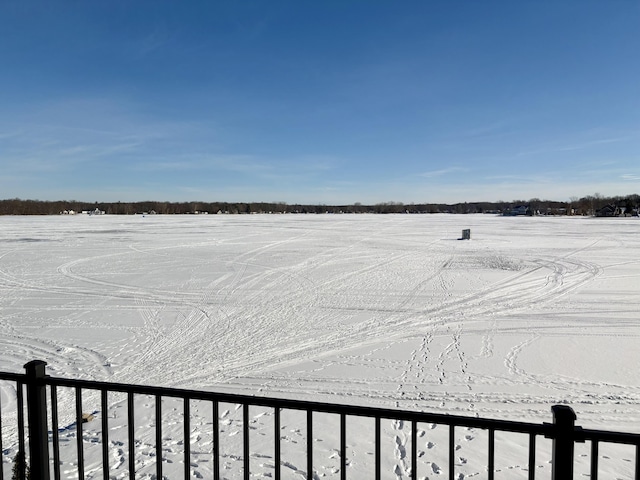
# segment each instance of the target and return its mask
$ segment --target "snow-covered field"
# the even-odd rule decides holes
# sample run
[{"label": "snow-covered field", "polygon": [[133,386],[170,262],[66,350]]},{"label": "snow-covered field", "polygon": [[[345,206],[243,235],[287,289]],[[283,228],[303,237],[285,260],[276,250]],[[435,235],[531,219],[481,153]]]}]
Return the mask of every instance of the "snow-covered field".
[{"label": "snow-covered field", "polygon": [[[0,217],[0,370],[18,372],[29,359],[45,359],[50,376],[189,388],[516,420],[551,421],[550,406],[561,402],[573,406],[583,427],[640,432],[640,220],[579,218],[509,218],[481,215],[257,215]],[[446,478],[446,435],[439,439],[436,426],[424,425],[420,432],[421,477]],[[383,432],[390,451],[383,465],[388,478],[405,478],[410,467],[401,453],[410,434],[401,424],[389,422]],[[474,442],[486,449],[486,433],[460,430],[458,471],[463,478],[486,475],[486,461],[472,462]],[[350,438],[350,478],[370,478],[371,446],[365,444],[373,431],[363,424],[361,435]],[[205,415],[194,421],[192,475],[211,478]],[[298,478],[304,465],[304,429],[291,417],[285,437],[291,451],[284,478]],[[335,451],[320,444],[336,433],[334,428],[318,429],[317,475],[339,478]],[[526,478],[526,451],[513,440],[506,459],[497,461],[505,478]],[[91,443],[98,438],[99,421],[86,424],[89,470],[99,472],[100,451],[92,457]],[[4,426],[15,410],[12,386],[0,382]],[[126,476],[126,435],[121,450],[113,455],[113,478]],[[268,452],[251,459],[256,477],[268,476],[272,470]],[[634,451],[621,450],[622,459],[612,467],[622,479],[633,467]],[[229,404],[225,436],[237,437],[238,412]],[[117,448],[118,409],[126,410],[126,402],[112,400],[113,442]],[[3,429],[4,462],[15,452],[15,436]],[[139,430],[139,451],[152,450],[154,432]],[[139,460],[139,478],[152,478],[154,458]],[[236,478],[242,461],[230,454],[226,457],[229,478]],[[181,448],[169,441],[176,451],[167,448],[167,460],[179,465]],[[548,459],[540,454],[540,478],[549,478]],[[266,412],[253,412],[256,428],[269,422]],[[60,435],[74,449],[73,427]],[[471,228],[471,241],[458,241],[463,228]],[[71,459],[62,465],[69,479],[74,477]],[[144,421],[145,404],[141,399],[138,411]],[[297,467],[295,448],[302,451]]]}]

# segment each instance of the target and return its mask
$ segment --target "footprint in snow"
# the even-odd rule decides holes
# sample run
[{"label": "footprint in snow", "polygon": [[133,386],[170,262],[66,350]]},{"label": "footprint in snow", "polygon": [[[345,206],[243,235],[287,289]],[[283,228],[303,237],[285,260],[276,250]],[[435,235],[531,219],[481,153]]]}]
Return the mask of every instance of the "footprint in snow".
[{"label": "footprint in snow", "polygon": [[256,453],[251,455],[251,456],[255,458],[272,458],[271,455],[261,454]]},{"label": "footprint in snow", "polygon": [[400,438],[396,436],[395,440],[396,444],[396,450],[397,450],[396,454],[396,458],[400,460],[404,459],[406,456],[406,449],[402,444],[402,442]]},{"label": "footprint in snow", "polygon": [[285,461],[286,462],[282,462],[282,465],[292,470],[293,471],[298,471],[298,468],[294,466],[294,465],[290,463]]}]

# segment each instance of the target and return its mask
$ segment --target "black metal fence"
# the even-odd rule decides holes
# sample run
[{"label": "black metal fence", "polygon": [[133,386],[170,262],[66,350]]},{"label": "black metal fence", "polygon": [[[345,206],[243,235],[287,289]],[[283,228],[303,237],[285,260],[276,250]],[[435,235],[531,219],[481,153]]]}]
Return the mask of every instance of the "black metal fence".
[{"label": "black metal fence", "polygon": [[[409,465],[406,478],[417,479],[420,462],[417,446],[418,424],[445,425],[448,429],[448,479],[453,480],[460,478],[456,472],[455,430],[462,427],[480,429],[487,432],[483,464],[488,479],[493,480],[496,473],[496,432],[514,432],[528,437],[528,465],[524,469],[529,480],[536,479],[536,441],[541,438],[551,440],[551,479],[556,480],[570,480],[574,478],[575,446],[577,442],[590,442],[589,477],[597,480],[599,469],[599,446],[604,443],[622,444],[635,446],[635,479],[640,480],[640,434],[584,429],[575,425],[575,412],[567,405],[552,406],[553,423],[533,423],[333,404],[177,389],[54,378],[45,374],[45,362],[36,360],[25,364],[26,374],[0,373],[0,381],[15,382],[16,426],[8,426],[0,413],[0,448],[3,464],[12,462],[12,476],[21,479],[47,480],[64,478],[61,473],[59,426],[59,388],[69,388],[75,398],[76,452],[73,477],[85,479],[83,424],[83,394],[90,391],[99,396],[101,416],[100,443],[102,463],[101,476],[106,480],[110,478],[110,454],[108,412],[109,395],[118,394],[126,398],[128,478],[136,478],[137,460],[135,426],[137,421],[134,398],[141,395],[154,398],[155,458],[154,476],[158,479],[168,478],[163,470],[163,429],[162,424],[163,402],[173,398],[181,404],[183,459],[183,478],[191,478],[191,406],[193,401],[203,401],[210,405],[212,438],[209,452],[214,480],[225,478],[221,472],[220,431],[220,404],[236,404],[242,410],[242,445],[238,457],[242,462],[241,477],[247,480],[251,477],[252,434],[249,420],[250,408],[260,407],[270,409],[273,415],[272,441],[273,477],[280,480],[284,463],[281,453],[282,440],[281,415],[289,409],[304,414],[306,472],[301,472],[309,479],[317,478],[314,460],[314,419],[323,414],[333,414],[339,418],[338,439],[339,466],[335,474],[342,480],[349,478],[366,478],[361,472],[348,468],[349,442],[347,419],[354,417],[371,419],[373,423],[373,470],[371,478],[382,479],[381,421],[386,420],[403,421],[410,425],[410,451],[406,453]],[[2,444],[2,432],[8,428],[17,429],[17,454],[9,459]],[[0,480],[7,476],[0,467]]]}]

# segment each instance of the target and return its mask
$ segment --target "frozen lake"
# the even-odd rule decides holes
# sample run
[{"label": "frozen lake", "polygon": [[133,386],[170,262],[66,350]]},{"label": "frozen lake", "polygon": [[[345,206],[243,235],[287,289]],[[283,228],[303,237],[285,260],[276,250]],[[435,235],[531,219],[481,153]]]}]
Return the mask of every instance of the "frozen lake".
[{"label": "frozen lake", "polygon": [[[551,421],[550,406],[561,402],[573,406],[583,427],[640,431],[640,352],[636,343],[640,334],[640,221],[636,218],[511,218],[482,215],[201,215],[197,216],[106,216],[0,217],[0,370],[22,372],[22,365],[33,358],[47,361],[49,375],[77,378],[211,390],[520,420]],[[459,240],[463,228],[471,228],[471,241]],[[11,392],[3,391],[3,409]]]}]

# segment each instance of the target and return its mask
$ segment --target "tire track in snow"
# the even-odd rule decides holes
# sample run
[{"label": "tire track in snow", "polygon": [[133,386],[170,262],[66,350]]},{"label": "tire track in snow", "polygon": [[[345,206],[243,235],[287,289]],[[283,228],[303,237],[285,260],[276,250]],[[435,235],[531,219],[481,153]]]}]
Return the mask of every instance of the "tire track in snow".
[{"label": "tire track in snow", "polygon": [[[203,376],[203,367],[208,373],[210,383],[227,377],[227,363],[231,360],[227,355],[230,350],[227,345],[221,345],[216,352],[216,358],[210,359],[201,357],[193,348],[194,339],[208,337],[210,342],[223,341],[227,343],[247,338],[246,334],[233,334],[234,329],[232,309],[240,319],[237,310],[237,304],[232,300],[238,291],[242,291],[247,286],[246,273],[249,266],[259,265],[255,260],[260,254],[294,241],[300,237],[295,237],[275,242],[271,242],[238,255],[228,262],[233,272],[216,279],[200,292],[200,297],[197,302],[190,301],[183,304],[189,311],[185,314],[179,314],[179,320],[168,333],[149,345],[144,354],[135,361],[135,365],[151,363],[167,362],[176,355],[186,362],[200,362],[200,368],[190,368],[182,365],[182,371],[178,372],[179,378],[168,378],[168,372],[162,372],[162,382],[177,385],[190,382]],[[262,272],[252,275],[251,283],[264,278],[274,277],[269,280],[270,284],[275,285],[281,284],[282,269],[263,269]],[[238,349],[237,354],[246,355],[246,345]],[[135,377],[137,369],[129,368],[127,374]],[[288,278],[299,279],[294,274]],[[144,381],[151,380],[145,376]],[[274,276],[273,271],[279,272]]]},{"label": "tire track in snow", "polygon": [[[247,335],[245,331],[230,335],[231,329],[224,334],[227,350],[235,350],[246,354],[241,357],[228,358],[225,362],[224,378],[243,376],[253,371],[256,366],[262,367],[276,359],[280,360],[294,355],[307,344],[316,342],[308,338],[308,325],[300,317],[301,321],[287,326],[287,337],[291,340],[285,344],[281,343],[282,332],[281,327],[267,322],[262,330],[260,323],[253,323],[252,327],[253,331],[252,335]],[[289,293],[269,301],[265,308],[272,311],[285,307],[306,304],[310,298],[308,292],[298,287]],[[241,263],[245,265],[256,264],[256,258],[260,254],[298,239],[299,237],[269,244],[255,249],[234,258],[233,264]],[[255,345],[254,338],[258,333],[264,333],[267,339],[273,335],[274,347],[267,350],[254,350]],[[287,271],[285,276],[300,283],[307,282],[313,293],[322,288],[324,284],[319,286],[314,283],[306,276],[302,276],[296,272]],[[275,270],[280,276],[281,269],[272,269],[263,273],[261,277],[257,277],[256,281],[271,275]],[[181,381],[196,381],[202,378],[202,373],[198,373],[193,376],[186,377]],[[242,318],[242,310],[237,310],[238,305],[234,304],[236,316]],[[281,280],[276,276],[271,282],[275,285],[281,285]],[[247,349],[252,352],[251,361],[247,363],[246,355]],[[353,243],[346,247],[338,249],[343,252],[352,248]],[[335,260],[334,256],[326,260],[321,260],[320,264]],[[385,260],[374,267],[379,268],[381,264],[386,264],[390,260]],[[235,285],[240,285],[240,282],[231,282]],[[336,280],[331,278],[326,284]],[[229,290],[235,293],[235,288]],[[287,316],[285,311],[283,318]],[[251,318],[250,315],[243,318]],[[306,339],[302,343],[301,338]],[[294,349],[289,348],[292,344]],[[250,309],[255,310],[255,306]]]},{"label": "tire track in snow", "polygon": [[[420,318],[426,318],[428,323],[433,318],[442,319],[447,317],[455,319],[458,312],[465,312],[465,317],[471,319],[475,316],[503,314],[544,302],[551,302],[556,300],[559,295],[564,295],[576,289],[595,278],[602,270],[596,265],[585,262],[561,262],[549,260],[540,260],[532,269],[488,286],[480,291],[468,295],[460,299],[449,301],[437,306],[411,312],[406,316],[391,320],[387,327],[399,328]],[[535,277],[534,273],[549,268],[553,273],[542,278]]]},{"label": "tire track in snow", "polygon": [[[249,361],[241,359],[229,368],[226,373],[239,376],[251,375],[256,367],[261,368],[275,358],[282,362],[344,349],[369,342],[376,342],[381,338],[403,338],[407,331],[415,331],[416,327],[436,324],[442,326],[459,320],[458,316],[460,311],[465,311],[465,318],[472,319],[476,316],[488,316],[509,313],[540,302],[553,301],[556,294],[564,294],[593,279],[600,271],[597,267],[587,263],[571,261],[563,264],[559,261],[545,260],[538,263],[533,262],[533,267],[464,297],[420,310],[405,312],[392,311],[384,321],[378,319],[353,325],[317,338],[309,338],[304,342],[297,341],[287,345],[279,345],[277,351],[265,349],[253,352]],[[552,274],[544,276],[540,274],[550,269]]]}]

